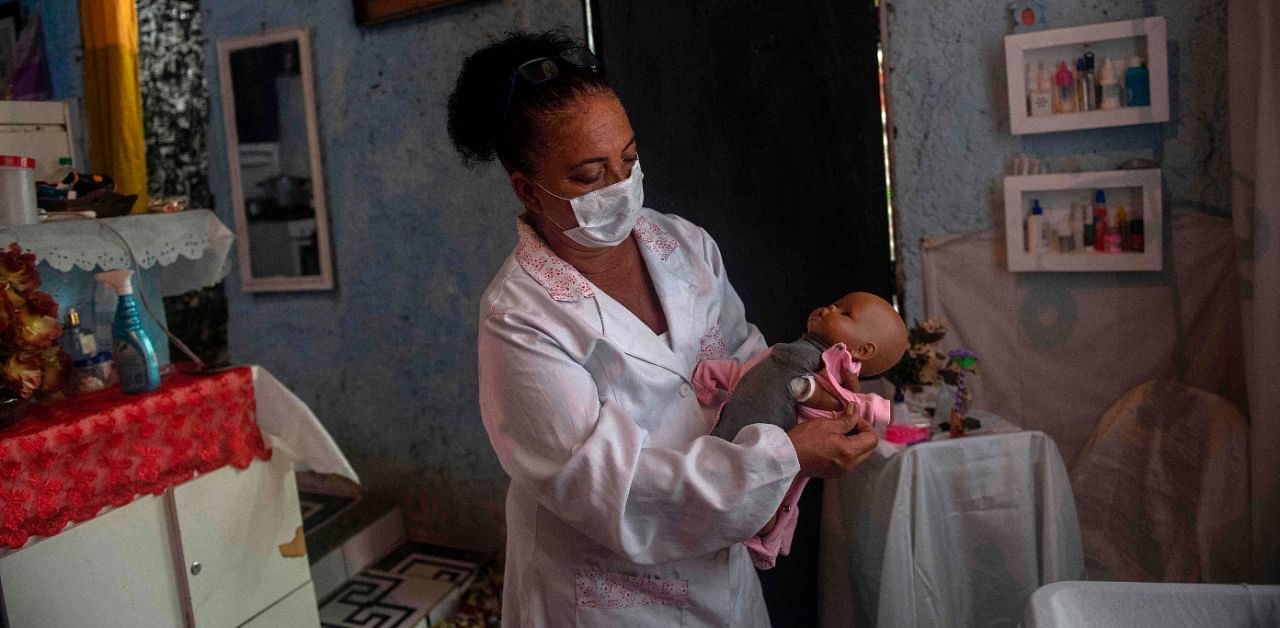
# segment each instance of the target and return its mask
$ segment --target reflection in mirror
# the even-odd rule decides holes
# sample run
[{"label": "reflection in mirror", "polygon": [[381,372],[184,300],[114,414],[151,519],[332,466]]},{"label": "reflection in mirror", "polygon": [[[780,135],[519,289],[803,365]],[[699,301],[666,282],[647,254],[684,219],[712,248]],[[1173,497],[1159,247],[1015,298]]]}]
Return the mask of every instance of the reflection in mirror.
[{"label": "reflection in mirror", "polygon": [[308,290],[332,288],[326,220],[315,122],[314,99],[307,35],[305,29],[291,29],[219,42],[224,111],[232,189],[240,247],[239,257],[242,281],[246,290]]}]

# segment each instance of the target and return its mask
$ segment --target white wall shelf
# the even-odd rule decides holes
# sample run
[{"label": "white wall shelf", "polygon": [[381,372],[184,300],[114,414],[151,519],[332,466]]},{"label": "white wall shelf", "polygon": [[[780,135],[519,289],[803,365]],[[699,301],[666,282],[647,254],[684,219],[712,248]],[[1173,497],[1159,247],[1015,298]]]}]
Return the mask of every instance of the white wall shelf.
[{"label": "white wall shelf", "polygon": [[[1016,135],[1166,122],[1170,118],[1166,26],[1163,16],[1010,35],[1005,37],[1005,50],[1011,132]],[[1086,51],[1094,52],[1099,66],[1106,57],[1122,60],[1134,55],[1141,56],[1147,65],[1150,85],[1151,105],[1034,117],[1029,115],[1026,85],[1027,66],[1042,62],[1050,72],[1061,59],[1072,62]],[[1123,68],[1119,68],[1119,78],[1123,84]]]},{"label": "white wall shelf", "polygon": [[[1158,271],[1162,269],[1162,198],[1161,169],[1142,169],[1004,177],[1007,261],[1010,272],[1067,272]],[[1105,190],[1108,208],[1125,207],[1130,218],[1140,213],[1143,223],[1143,250],[1117,253],[1105,253],[1083,248],[1079,242],[1073,252],[1050,252],[1034,255],[1027,252],[1025,225],[1034,201],[1038,200],[1046,212],[1070,208],[1072,203],[1086,203],[1092,208],[1095,190]],[[1092,209],[1086,214],[1092,216]]]}]

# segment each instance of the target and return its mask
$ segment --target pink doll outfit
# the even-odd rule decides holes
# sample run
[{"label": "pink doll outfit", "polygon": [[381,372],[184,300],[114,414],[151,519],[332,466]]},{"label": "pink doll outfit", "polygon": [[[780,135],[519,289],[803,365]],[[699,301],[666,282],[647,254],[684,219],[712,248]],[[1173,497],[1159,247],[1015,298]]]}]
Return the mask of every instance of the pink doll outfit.
[{"label": "pink doll outfit", "polygon": [[[847,405],[854,407],[857,414],[878,428],[888,424],[890,416],[890,403],[877,395],[856,393],[843,387],[841,373],[848,373],[850,377],[857,377],[862,364],[853,360],[843,344],[837,344],[824,350],[820,358],[824,367],[820,373],[815,373],[818,383],[839,398]],[[720,411],[743,376],[752,368],[768,357],[767,351],[756,355],[743,364],[731,359],[702,361],[696,367],[692,379],[699,403],[716,412],[708,414],[708,433],[714,428]],[[777,556],[789,554],[798,516],[798,501],[808,481],[808,477],[798,477],[793,480],[779,508],[775,525],[767,534],[752,537],[744,542],[757,569],[769,569],[776,565]],[[824,411],[797,404],[797,422],[818,418],[830,418],[839,416],[841,411]],[[786,395],[790,393],[781,389],[777,394]]]}]

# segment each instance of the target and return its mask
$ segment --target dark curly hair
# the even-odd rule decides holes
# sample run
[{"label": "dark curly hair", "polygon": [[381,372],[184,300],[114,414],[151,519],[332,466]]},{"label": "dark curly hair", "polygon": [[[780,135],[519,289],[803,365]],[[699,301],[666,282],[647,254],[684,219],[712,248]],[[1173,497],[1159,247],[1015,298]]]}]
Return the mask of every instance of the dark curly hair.
[{"label": "dark curly hair", "polygon": [[514,70],[526,61],[541,57],[554,57],[565,50],[581,45],[562,33],[553,31],[544,33],[513,32],[473,53],[465,60],[453,92],[448,99],[448,131],[454,146],[468,166],[490,161],[496,157],[508,171],[535,172],[544,142],[541,137],[547,119],[568,105],[589,95],[613,92],[604,77],[603,68],[594,71],[561,66],[559,77],[538,86],[531,86],[518,80],[512,95],[509,111],[503,112]]}]

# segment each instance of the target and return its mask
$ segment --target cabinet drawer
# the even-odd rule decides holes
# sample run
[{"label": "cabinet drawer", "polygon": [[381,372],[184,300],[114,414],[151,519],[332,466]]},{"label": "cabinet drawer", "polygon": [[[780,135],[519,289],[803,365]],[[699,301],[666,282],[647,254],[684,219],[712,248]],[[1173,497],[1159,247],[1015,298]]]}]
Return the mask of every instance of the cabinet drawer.
[{"label": "cabinet drawer", "polygon": [[286,557],[281,545],[290,543],[301,528],[301,517],[293,470],[285,456],[275,455],[271,461],[255,461],[248,469],[240,470],[228,466],[173,489],[173,515],[176,522],[191,611],[196,628],[232,627],[241,625],[311,579],[305,552]]}]

